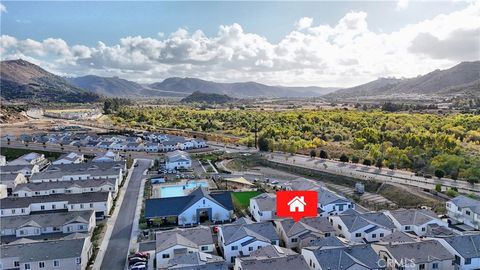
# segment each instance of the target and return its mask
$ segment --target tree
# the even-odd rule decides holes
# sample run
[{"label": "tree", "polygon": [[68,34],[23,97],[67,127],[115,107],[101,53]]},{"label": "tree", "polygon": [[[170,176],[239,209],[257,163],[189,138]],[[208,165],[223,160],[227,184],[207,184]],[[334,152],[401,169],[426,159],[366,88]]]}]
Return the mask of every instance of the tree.
[{"label": "tree", "polygon": [[345,154],[343,153],[340,157],[340,161],[343,162],[348,162],[349,161],[349,157]]},{"label": "tree", "polygon": [[351,162],[356,164],[359,163],[360,159],[360,158],[356,156],[352,156],[351,161]]},{"label": "tree", "polygon": [[375,166],[379,168],[380,170],[383,166],[383,160],[380,158],[379,157],[376,161]]},{"label": "tree", "polygon": [[326,151],[322,150],[321,149],[319,156],[320,158],[324,159],[328,159],[328,153]]},{"label": "tree", "polygon": [[260,151],[269,151],[269,140],[263,136],[260,136],[258,139],[258,146]]},{"label": "tree", "polygon": [[436,177],[441,178],[443,178],[445,176],[445,172],[443,170],[439,169],[436,169],[434,173]]},{"label": "tree", "polygon": [[388,166],[390,170],[394,170],[395,168],[395,164],[391,163],[388,165]]},{"label": "tree", "polygon": [[313,148],[310,152],[310,157],[315,158],[316,156],[316,152]]},{"label": "tree", "polygon": [[364,159],[363,164],[363,165],[370,166],[372,165],[372,163],[370,159]]},{"label": "tree", "polygon": [[437,192],[441,192],[442,190],[442,185],[440,184],[436,184],[435,189]]}]

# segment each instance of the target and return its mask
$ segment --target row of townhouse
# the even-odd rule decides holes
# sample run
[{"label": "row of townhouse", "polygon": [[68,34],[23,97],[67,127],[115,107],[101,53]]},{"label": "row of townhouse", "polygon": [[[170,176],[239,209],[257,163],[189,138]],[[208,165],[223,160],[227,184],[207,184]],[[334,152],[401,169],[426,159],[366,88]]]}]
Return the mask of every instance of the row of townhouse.
[{"label": "row of townhouse", "polygon": [[12,196],[17,197],[26,197],[41,196],[57,194],[72,194],[96,192],[111,192],[114,199],[118,193],[119,186],[117,178],[108,178],[106,179],[95,179],[76,181],[65,181],[43,182],[37,182],[17,184],[13,190]]},{"label": "row of townhouse", "polygon": [[97,219],[102,219],[107,216],[112,206],[112,196],[110,192],[90,192],[92,193],[74,194],[57,194],[44,196],[22,197],[7,197],[0,200],[0,217],[19,216],[28,215],[35,213],[49,211],[76,211],[93,210]]},{"label": "row of townhouse", "polygon": [[67,239],[61,239],[42,241],[32,241],[13,243],[0,246],[0,269],[44,270],[66,269],[71,270],[83,270],[87,268],[88,262],[92,254],[92,245],[90,236]]},{"label": "row of townhouse", "polygon": [[61,234],[65,235],[73,233],[91,233],[96,225],[95,211],[89,210],[84,211],[62,212],[55,212],[18,216],[0,217],[0,231],[2,238],[2,242],[14,240],[17,238],[21,238],[39,236],[47,236],[53,234]]},{"label": "row of townhouse", "polygon": [[464,224],[473,228],[480,231],[480,201],[462,195],[454,198],[446,203],[447,214],[449,218],[449,222],[453,224]]}]

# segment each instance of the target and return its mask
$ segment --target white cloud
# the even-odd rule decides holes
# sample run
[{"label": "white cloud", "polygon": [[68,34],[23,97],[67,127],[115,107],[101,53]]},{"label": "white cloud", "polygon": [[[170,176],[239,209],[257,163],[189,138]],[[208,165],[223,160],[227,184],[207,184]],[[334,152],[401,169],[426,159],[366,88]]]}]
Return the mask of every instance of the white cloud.
[{"label": "white cloud", "polygon": [[0,4],[0,13],[1,13],[5,12],[6,14],[7,10],[6,6],[1,3]]},{"label": "white cloud", "polygon": [[142,82],[158,81],[170,76],[186,76],[218,81],[257,81],[270,84],[340,86],[351,86],[385,76],[408,77],[426,73],[438,68],[447,68],[456,64],[462,60],[479,60],[478,47],[475,42],[480,30],[480,4],[474,1],[465,9],[447,14],[442,14],[428,20],[405,26],[397,31],[388,33],[371,31],[368,27],[368,15],[361,11],[350,11],[334,25],[321,24],[315,26],[311,18],[305,17],[298,20],[293,30],[276,44],[257,34],[245,32],[240,24],[221,25],[216,35],[207,37],[201,30],[192,32],[182,28],[170,34],[165,34],[154,37],[130,36],[120,39],[119,44],[107,45],[100,41],[96,46],[74,45],[67,44],[64,40],[51,38],[40,41],[29,39],[21,40],[5,35],[0,37],[1,54],[4,59],[21,57],[34,60],[54,72],[70,75],[96,74],[102,76],[110,76],[114,75]]},{"label": "white cloud", "polygon": [[409,4],[409,0],[398,0],[396,6],[396,10],[398,11],[402,11],[407,9]]}]

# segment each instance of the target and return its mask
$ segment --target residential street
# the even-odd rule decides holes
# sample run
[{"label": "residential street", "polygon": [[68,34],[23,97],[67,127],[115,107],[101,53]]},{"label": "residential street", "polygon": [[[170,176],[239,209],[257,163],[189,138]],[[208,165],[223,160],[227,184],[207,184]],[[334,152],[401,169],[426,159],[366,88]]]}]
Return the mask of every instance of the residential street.
[{"label": "residential street", "polygon": [[126,260],[129,250],[130,239],[135,212],[137,204],[136,204],[138,197],[142,178],[145,177],[143,174],[145,170],[149,168],[151,161],[149,160],[141,159],[136,161],[139,165],[135,167],[125,193],[123,201],[115,224],[112,233],[101,267],[101,269],[117,270],[117,269],[121,270],[125,268]]}]

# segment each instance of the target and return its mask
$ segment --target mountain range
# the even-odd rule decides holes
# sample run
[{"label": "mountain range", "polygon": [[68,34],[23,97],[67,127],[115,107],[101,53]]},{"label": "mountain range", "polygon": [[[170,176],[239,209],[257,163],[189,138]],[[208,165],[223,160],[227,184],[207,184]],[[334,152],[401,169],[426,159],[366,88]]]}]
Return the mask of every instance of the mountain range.
[{"label": "mountain range", "polygon": [[9,60],[1,62],[0,76],[1,82],[1,97],[8,100],[24,100],[70,102],[89,102],[98,100],[101,96],[112,97],[163,97],[170,96],[183,98],[195,92],[225,95],[236,98],[279,97],[321,97],[330,100],[343,100],[369,98],[377,99],[388,98],[403,98],[407,96],[430,97],[439,97],[465,95],[480,96],[480,61],[470,62],[463,62],[449,69],[443,70],[436,70],[425,75],[405,79],[387,78],[381,78],[362,85],[344,89],[316,87],[296,87],[272,86],[254,82],[221,83],[192,78],[171,77],[160,82],[149,84],[142,84],[116,77],[103,77],[91,75],[73,78],[64,78],[50,73],[38,66],[23,60]]},{"label": "mountain range", "polygon": [[347,99],[372,98],[376,99],[402,97],[410,96],[411,97],[419,96],[432,97],[443,97],[463,95],[467,95],[480,96],[480,60],[473,62],[463,62],[449,69],[443,70],[436,70],[425,75],[418,76],[413,78],[398,79],[394,78],[381,78],[371,82],[350,88],[341,89],[332,93],[325,95],[323,98],[344,100]]}]

